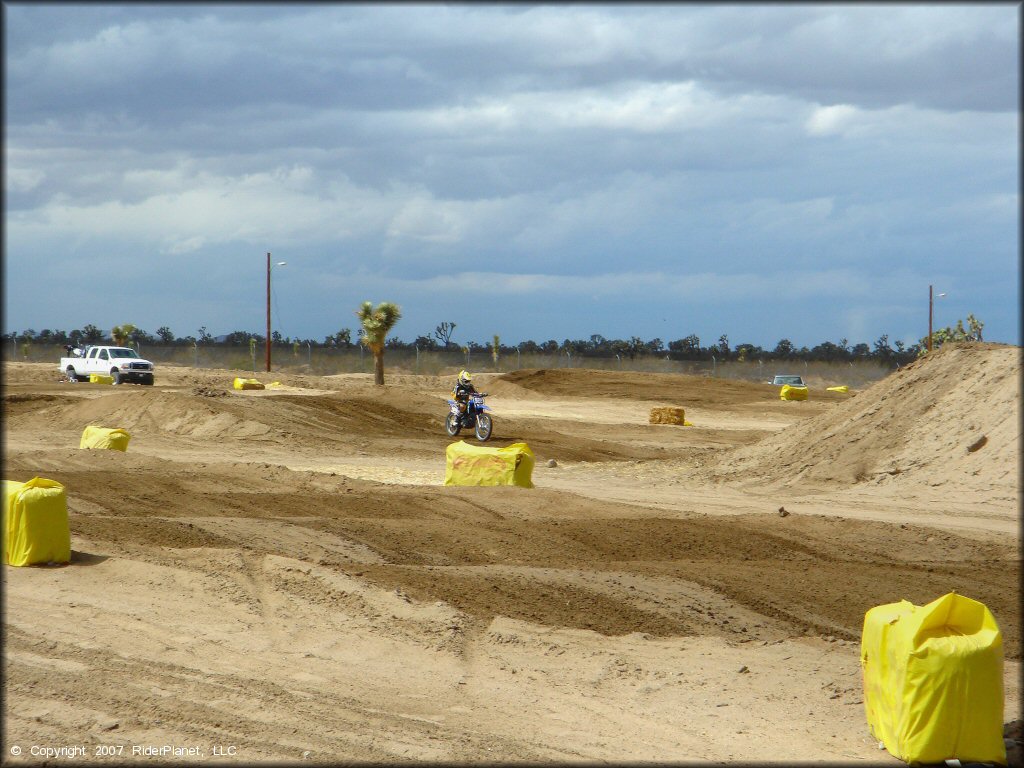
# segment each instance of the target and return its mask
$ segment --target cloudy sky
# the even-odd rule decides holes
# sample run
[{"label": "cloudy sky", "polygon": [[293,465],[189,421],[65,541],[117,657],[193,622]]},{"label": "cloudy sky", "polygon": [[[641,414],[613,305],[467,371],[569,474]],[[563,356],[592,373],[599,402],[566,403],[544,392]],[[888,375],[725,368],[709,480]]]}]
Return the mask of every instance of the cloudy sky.
[{"label": "cloudy sky", "polygon": [[456,322],[455,342],[606,338],[678,339],[696,333],[706,347],[720,338],[772,348],[783,338],[808,347],[827,340],[915,342],[927,333],[928,285],[948,295],[934,303],[937,327],[973,313],[985,322],[985,339],[1020,344],[1020,5],[364,4],[82,4],[4,4],[5,165],[4,328],[10,330],[133,324],[152,333],[166,324],[179,336],[265,329],[266,253],[288,264],[273,271],[274,329],[289,337],[317,339],[358,324],[353,312],[362,301],[395,301],[404,313],[393,334],[409,342],[445,321]]}]

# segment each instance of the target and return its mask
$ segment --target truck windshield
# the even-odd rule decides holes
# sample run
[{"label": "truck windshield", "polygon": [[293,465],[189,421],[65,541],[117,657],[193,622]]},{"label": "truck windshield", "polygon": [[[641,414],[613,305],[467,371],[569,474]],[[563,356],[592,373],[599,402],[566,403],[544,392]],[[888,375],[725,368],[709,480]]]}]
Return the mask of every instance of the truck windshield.
[{"label": "truck windshield", "polygon": [[134,350],[127,348],[110,348],[110,354],[111,358],[137,358],[138,356]]}]

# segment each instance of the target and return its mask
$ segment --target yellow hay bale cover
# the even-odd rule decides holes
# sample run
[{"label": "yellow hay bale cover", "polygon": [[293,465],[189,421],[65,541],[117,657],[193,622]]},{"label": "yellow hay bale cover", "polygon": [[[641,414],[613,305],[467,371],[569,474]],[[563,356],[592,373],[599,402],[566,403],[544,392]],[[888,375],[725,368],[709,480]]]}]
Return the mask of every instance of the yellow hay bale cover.
[{"label": "yellow hay bale cover", "polygon": [[685,410],[681,407],[656,407],[651,409],[649,419],[649,423],[654,424],[667,424],[687,426],[693,425],[685,420]]},{"label": "yellow hay bale cover", "polygon": [[1003,734],[1003,646],[999,628],[986,605],[951,592],[926,605],[918,607],[905,600],[872,608],[865,614],[861,652],[865,710],[870,731],[893,756],[908,763],[939,764],[947,760],[1007,764]]},{"label": "yellow hay bale cover", "polygon": [[842,385],[840,386],[826,387],[826,391],[831,391],[843,393],[848,393],[848,385]]},{"label": "yellow hay bale cover", "polygon": [[503,448],[494,448],[470,445],[464,441],[459,441],[449,445],[446,451],[446,462],[445,485],[478,486],[513,485],[528,488],[533,488],[532,473],[535,462],[534,455],[526,443],[515,443]]},{"label": "yellow hay bale cover", "polygon": [[83,432],[80,442],[80,449],[111,449],[126,452],[130,438],[129,434],[126,430],[118,428],[106,428],[95,426],[87,426]]},{"label": "yellow hay bale cover", "polygon": [[804,386],[783,385],[780,389],[780,400],[799,401],[808,400],[808,388]]},{"label": "yellow hay bale cover", "polygon": [[233,388],[237,390],[264,390],[266,386],[256,379],[245,379],[236,377],[233,382]]},{"label": "yellow hay bale cover", "polygon": [[55,481],[36,477],[24,483],[4,480],[4,519],[3,523],[4,563],[14,566],[25,566],[49,562],[66,563],[70,561],[70,535],[65,490],[63,485]]},{"label": "yellow hay bale cover", "polygon": [[105,384],[112,385],[114,380],[112,375],[92,373],[89,376],[89,382],[96,384]]}]

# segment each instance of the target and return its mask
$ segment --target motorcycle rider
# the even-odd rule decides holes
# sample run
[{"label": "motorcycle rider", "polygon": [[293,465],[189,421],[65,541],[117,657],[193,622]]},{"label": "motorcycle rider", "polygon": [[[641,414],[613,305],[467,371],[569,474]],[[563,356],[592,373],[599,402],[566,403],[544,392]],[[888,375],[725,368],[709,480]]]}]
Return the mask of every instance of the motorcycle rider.
[{"label": "motorcycle rider", "polygon": [[460,413],[460,419],[464,419],[466,414],[469,397],[474,394],[479,394],[472,383],[472,376],[467,370],[461,370],[458,375],[457,382],[452,392],[454,398],[458,405]]}]

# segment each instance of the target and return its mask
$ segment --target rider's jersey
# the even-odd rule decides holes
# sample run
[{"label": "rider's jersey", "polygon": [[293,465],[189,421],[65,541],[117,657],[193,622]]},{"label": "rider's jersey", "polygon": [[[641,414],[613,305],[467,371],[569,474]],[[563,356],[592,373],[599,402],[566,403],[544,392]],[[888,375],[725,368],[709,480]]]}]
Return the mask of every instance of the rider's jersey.
[{"label": "rider's jersey", "polygon": [[470,383],[464,384],[458,382],[453,390],[453,395],[457,401],[464,401],[468,400],[470,395],[476,393],[474,386]]}]

